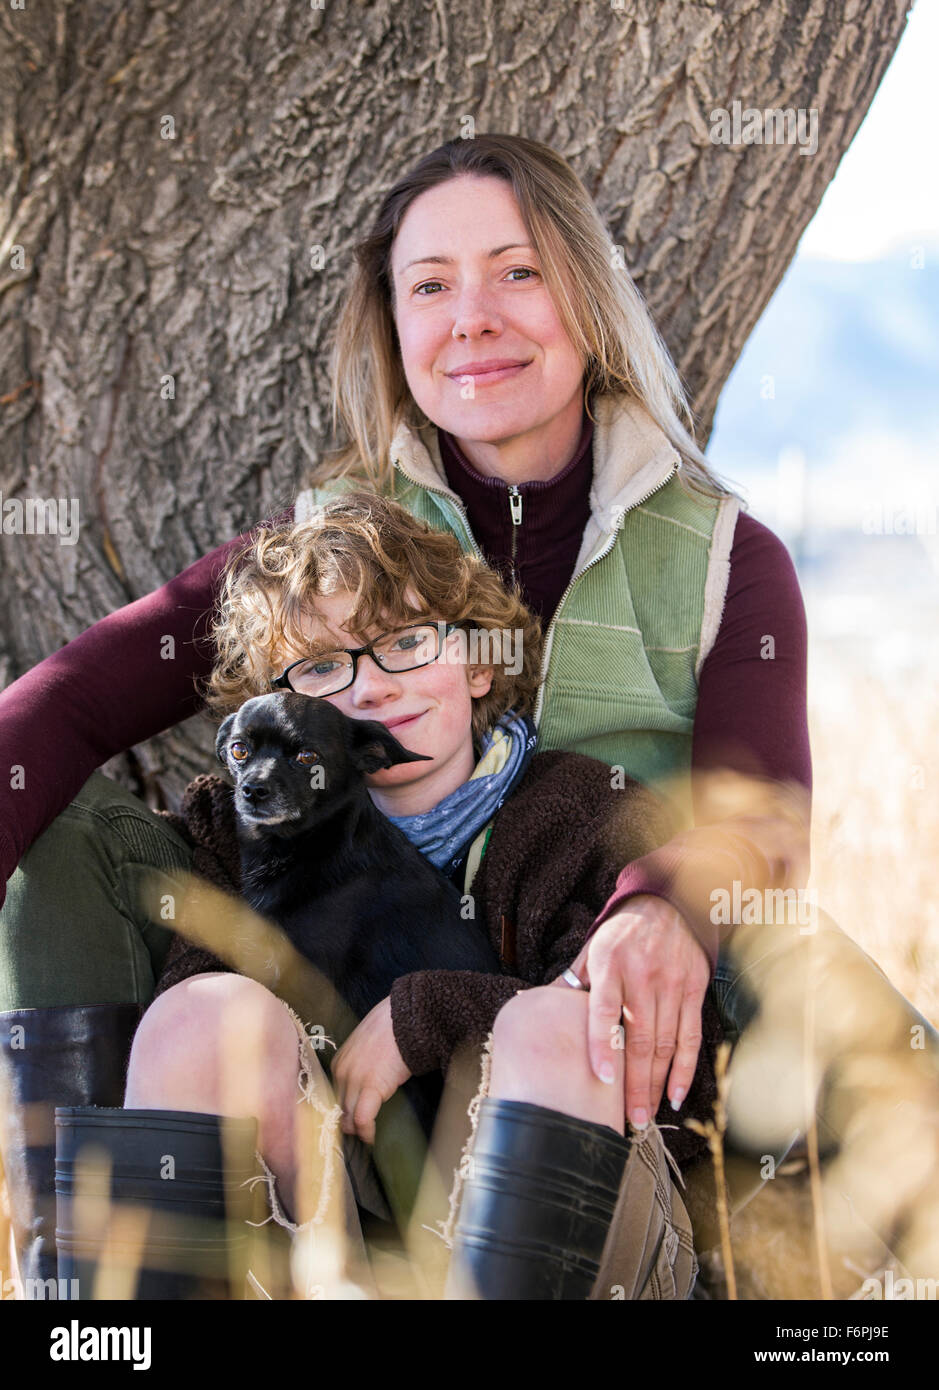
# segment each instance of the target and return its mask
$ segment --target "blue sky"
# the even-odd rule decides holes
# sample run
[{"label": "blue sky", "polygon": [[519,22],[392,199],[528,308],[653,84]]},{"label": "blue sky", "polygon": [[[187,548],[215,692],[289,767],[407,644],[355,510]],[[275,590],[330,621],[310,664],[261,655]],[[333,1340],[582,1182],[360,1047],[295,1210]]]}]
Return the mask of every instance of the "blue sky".
[{"label": "blue sky", "polygon": [[805,525],[818,530],[862,528],[873,509],[887,505],[916,508],[935,500],[939,457],[939,160],[932,111],[939,45],[939,4],[919,1],[869,111],[803,237],[795,257],[746,346],[723,392],[707,453],[717,469],[745,490],[754,513],[783,534],[794,525],[801,506],[792,490],[801,475]]},{"label": "blue sky", "polygon": [[[913,668],[931,651],[939,664],[939,643],[923,644],[923,632],[939,630],[939,151],[934,113],[939,55],[939,3],[917,0],[900,44],[869,109],[792,261],[724,388],[707,452],[714,467],[744,494],[752,514],[782,536],[796,560],[815,634],[855,639],[865,664]],[[915,519],[914,534],[890,534],[902,517]]]}]

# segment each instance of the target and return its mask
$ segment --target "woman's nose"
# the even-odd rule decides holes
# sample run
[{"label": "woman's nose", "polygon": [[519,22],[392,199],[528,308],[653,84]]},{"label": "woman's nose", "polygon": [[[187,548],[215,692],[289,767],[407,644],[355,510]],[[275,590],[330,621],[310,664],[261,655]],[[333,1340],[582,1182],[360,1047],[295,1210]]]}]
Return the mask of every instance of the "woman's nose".
[{"label": "woman's nose", "polygon": [[460,289],[454,308],[454,317],[452,335],[455,339],[466,337],[476,337],[487,331],[499,333],[502,329],[502,322],[492,294],[487,285],[475,283],[465,283]]}]

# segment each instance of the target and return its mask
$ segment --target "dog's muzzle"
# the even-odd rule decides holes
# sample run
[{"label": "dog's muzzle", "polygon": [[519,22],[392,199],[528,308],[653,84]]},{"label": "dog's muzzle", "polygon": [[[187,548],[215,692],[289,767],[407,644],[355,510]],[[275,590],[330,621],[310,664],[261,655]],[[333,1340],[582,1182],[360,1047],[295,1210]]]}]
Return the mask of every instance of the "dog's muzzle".
[{"label": "dog's muzzle", "polygon": [[293,805],[282,796],[282,788],[269,782],[249,779],[238,786],[237,792],[240,796],[239,814],[249,821],[271,825],[300,820],[305,813],[305,808]]}]

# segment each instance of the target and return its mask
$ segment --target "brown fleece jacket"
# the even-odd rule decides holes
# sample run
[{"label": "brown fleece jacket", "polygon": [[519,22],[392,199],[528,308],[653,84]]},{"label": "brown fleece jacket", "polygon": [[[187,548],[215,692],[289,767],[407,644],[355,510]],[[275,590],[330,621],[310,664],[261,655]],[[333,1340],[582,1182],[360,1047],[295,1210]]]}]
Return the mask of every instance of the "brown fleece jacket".
[{"label": "brown fleece jacket", "polygon": [[[415,972],[397,979],[391,991],[392,1027],[402,1058],[413,1075],[446,1069],[457,1047],[484,1043],[502,1006],[519,990],[549,984],[576,958],[625,865],[667,841],[672,830],[660,802],[637,783],[613,789],[608,765],[576,753],[556,751],[535,754],[517,787],[496,816],[488,845],[472,886],[473,906],[503,962],[503,975],[437,970]],[[233,894],[239,893],[240,873],[232,787],[219,776],[198,776],[185,792],[180,815],[161,812],[195,848],[193,871]],[[677,1114],[664,1096],[657,1117],[667,1147],[682,1167],[700,1158],[707,1141],[682,1125],[685,1118],[712,1119],[715,1095],[714,1054],[722,1032],[710,990],[702,1012],[703,1041],[693,1085]],[[178,934],[173,943],[157,985],[156,995],[194,973],[232,968]]]}]

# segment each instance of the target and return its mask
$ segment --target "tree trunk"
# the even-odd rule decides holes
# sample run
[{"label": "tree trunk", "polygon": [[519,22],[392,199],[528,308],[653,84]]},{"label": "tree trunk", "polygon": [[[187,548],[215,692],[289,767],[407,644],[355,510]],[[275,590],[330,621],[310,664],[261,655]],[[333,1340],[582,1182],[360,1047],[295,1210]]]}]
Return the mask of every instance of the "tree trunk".
[{"label": "tree trunk", "polygon": [[[692,397],[705,442],[722,385],[790,260],[868,106],[905,27],[906,0],[737,0],[725,5],[666,0],[531,4],[528,0],[312,0],[245,0],[238,4],[101,0],[95,5],[4,0],[0,8],[0,488],[4,497],[77,499],[81,524],[77,545],[38,535],[3,535],[0,556],[5,622],[0,644],[0,683],[4,685],[93,622],[161,584],[204,553],[292,500],[329,436],[327,353],[355,239],[369,223],[379,193],[423,152],[469,130],[518,132],[556,147],[581,174],[646,298]],[[197,719],[109,764],[106,769],[156,804],[170,804],[211,753],[211,729]],[[712,109],[744,107],[818,110],[818,152],[806,157],[798,144],[712,144]]]}]

